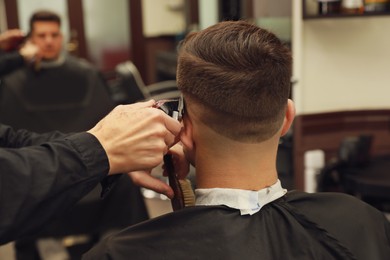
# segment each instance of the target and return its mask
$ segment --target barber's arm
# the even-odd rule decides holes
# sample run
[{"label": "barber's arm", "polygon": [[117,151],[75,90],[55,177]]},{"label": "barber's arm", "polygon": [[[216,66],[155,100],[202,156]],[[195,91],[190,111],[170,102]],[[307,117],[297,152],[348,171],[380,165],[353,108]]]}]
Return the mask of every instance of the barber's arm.
[{"label": "barber's arm", "polygon": [[105,152],[96,138],[88,133],[80,133],[61,140],[40,145],[16,149],[0,149],[0,244],[5,243],[35,232],[50,219],[56,216],[74,204],[91,190],[107,175],[109,167]]},{"label": "barber's arm", "polygon": [[7,74],[23,66],[24,64],[24,59],[17,51],[9,53],[4,53],[0,55],[0,76],[6,75]]},{"label": "barber's arm", "polygon": [[28,42],[22,46],[18,51],[7,52],[1,53],[0,51],[0,76],[6,75],[11,72],[24,66],[27,64],[33,64],[40,61],[38,48],[33,44]]},{"label": "barber's arm", "polygon": [[34,44],[29,41],[25,41],[25,35],[21,30],[17,29],[12,29],[0,34],[0,76],[3,76],[17,69],[22,67],[26,64],[29,64],[37,62],[41,59],[40,54],[39,48]]},{"label": "barber's arm", "polygon": [[4,31],[6,32],[0,33],[0,50],[6,52],[8,52],[17,49],[17,48],[23,40],[24,36],[25,36],[23,32],[19,29],[12,29],[8,30]]},{"label": "barber's arm", "polygon": [[19,148],[34,145],[39,145],[45,142],[65,137],[70,134],[65,134],[58,131],[49,132],[49,133],[40,134],[28,131],[23,129],[15,130],[11,126],[5,125],[0,124],[0,147],[5,148]]},{"label": "barber's arm", "polygon": [[[118,106],[92,129],[86,133],[81,133],[72,135],[36,146],[30,146],[22,148],[6,148],[0,149],[0,244],[5,243],[35,232],[50,219],[56,216],[76,202],[86,194],[104,178],[109,175],[140,170],[148,171],[160,164],[169,147],[176,143],[181,127],[179,123],[158,109],[152,108],[154,101],[150,101],[124,106]],[[37,136],[33,135],[25,140],[40,140]],[[167,184],[162,183],[166,190],[171,190]],[[3,147],[6,140],[1,140]]]}]

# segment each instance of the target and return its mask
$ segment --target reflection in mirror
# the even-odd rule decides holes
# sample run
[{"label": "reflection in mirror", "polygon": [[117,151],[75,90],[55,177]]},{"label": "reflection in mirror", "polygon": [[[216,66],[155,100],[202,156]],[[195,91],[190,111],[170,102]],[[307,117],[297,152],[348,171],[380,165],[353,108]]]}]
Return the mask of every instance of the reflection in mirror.
[{"label": "reflection in mirror", "polygon": [[6,14],[5,5],[4,1],[2,0],[0,0],[0,32],[4,32],[7,28]]},{"label": "reflection in mirror", "polygon": [[64,36],[64,41],[67,42],[69,38],[69,28],[67,4],[65,0],[58,1],[46,0],[37,0],[33,1],[29,0],[17,0],[17,4],[19,17],[19,24],[20,28],[23,32],[28,33],[29,29],[29,20],[32,14],[37,11],[42,9],[56,12],[61,18],[61,30]]},{"label": "reflection in mirror", "polygon": [[253,0],[253,9],[254,11],[253,16],[256,24],[271,31],[277,35],[281,40],[287,43],[291,43],[291,30],[292,32],[291,17],[292,9],[291,0],[281,0],[277,1],[271,0]]},{"label": "reflection in mirror", "polygon": [[129,8],[127,0],[112,0],[108,1],[104,0],[83,0],[85,35],[90,59],[100,70],[105,71],[112,70],[119,63],[130,59],[131,54],[130,47],[130,41],[131,37],[129,25]]},{"label": "reflection in mirror", "polygon": [[240,19],[253,20],[256,24],[273,32],[283,41],[289,44],[291,41],[291,30],[292,32],[291,19],[292,7],[291,0],[277,0],[279,1],[271,0],[199,0],[199,29],[203,29],[222,20],[236,20]]}]

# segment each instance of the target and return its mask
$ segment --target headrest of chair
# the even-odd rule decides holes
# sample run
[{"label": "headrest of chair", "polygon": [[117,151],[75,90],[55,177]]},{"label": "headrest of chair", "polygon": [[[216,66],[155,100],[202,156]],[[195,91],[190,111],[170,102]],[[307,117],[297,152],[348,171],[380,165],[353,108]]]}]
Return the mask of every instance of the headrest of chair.
[{"label": "headrest of chair", "polygon": [[116,75],[117,76],[116,87],[123,91],[126,96],[126,103],[132,103],[140,101],[150,97],[150,95],[146,88],[146,87],[136,66],[130,61],[126,61],[117,65],[115,69]]},{"label": "headrest of chair", "polygon": [[338,154],[339,160],[345,162],[349,166],[362,166],[366,165],[370,162],[371,156],[371,150],[373,139],[373,135],[359,135],[361,136],[348,137],[342,140],[340,145]]}]

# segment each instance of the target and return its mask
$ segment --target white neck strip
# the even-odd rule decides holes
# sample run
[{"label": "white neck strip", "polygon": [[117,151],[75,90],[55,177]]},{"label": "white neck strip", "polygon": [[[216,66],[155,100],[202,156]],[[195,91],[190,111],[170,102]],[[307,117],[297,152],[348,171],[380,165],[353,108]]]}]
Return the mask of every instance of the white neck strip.
[{"label": "white neck strip", "polygon": [[286,194],[287,190],[282,188],[281,184],[279,180],[271,186],[257,191],[244,190],[238,189],[219,188],[203,189],[195,189],[196,199],[196,205],[203,205],[207,206],[214,205],[224,205],[228,207],[240,210],[241,215],[250,215],[254,214],[259,211],[265,205],[281,197]]}]

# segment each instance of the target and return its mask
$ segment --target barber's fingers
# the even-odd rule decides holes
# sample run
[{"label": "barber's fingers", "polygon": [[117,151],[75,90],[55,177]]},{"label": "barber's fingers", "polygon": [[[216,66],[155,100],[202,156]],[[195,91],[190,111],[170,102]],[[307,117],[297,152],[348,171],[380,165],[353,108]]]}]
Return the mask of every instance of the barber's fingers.
[{"label": "barber's fingers", "polygon": [[165,136],[164,141],[167,147],[167,148],[164,154],[169,150],[167,149],[175,145],[180,139],[179,137],[174,135],[170,132],[168,132]]},{"label": "barber's fingers", "polygon": [[24,35],[24,34],[21,30],[17,29],[11,29],[7,31],[2,34],[0,38],[2,38],[2,37],[6,39],[17,38],[23,37]]},{"label": "barber's fingers", "polygon": [[178,136],[181,131],[182,127],[182,126],[179,121],[169,116],[164,113],[165,115],[164,120],[165,126],[169,132],[170,131],[174,136]]},{"label": "barber's fingers", "polygon": [[169,199],[174,197],[174,193],[171,187],[165,182],[150,175],[150,173],[146,171],[135,171],[128,173],[128,174],[134,183],[138,186],[144,187],[145,188],[150,189],[158,193],[166,195]]},{"label": "barber's fingers", "polygon": [[[173,144],[177,143],[176,139],[179,140],[175,137],[178,137],[182,128],[182,125],[175,119],[171,117],[166,114],[161,110],[156,109],[155,113],[159,113],[163,121],[165,128],[172,134],[170,135],[168,134],[166,139],[166,143],[168,146],[172,146]],[[130,105],[126,105],[122,108],[126,111],[127,107],[134,109],[151,108],[156,102],[152,99],[144,102],[138,102]],[[173,140],[172,136],[174,136]]]},{"label": "barber's fingers", "polygon": [[155,100],[151,99],[151,100],[144,101],[130,104],[126,105],[123,106],[127,109],[128,108],[130,108],[135,109],[151,107],[156,103]]},{"label": "barber's fingers", "polygon": [[[181,143],[177,143],[172,147],[170,149],[167,153],[172,155],[173,165],[175,172],[175,173],[179,179],[183,179],[186,178],[189,173],[190,165],[190,164],[186,158],[184,152],[183,148]],[[163,165],[164,170],[163,175],[167,177],[167,173],[165,168]]]},{"label": "barber's fingers", "polygon": [[139,102],[134,104],[136,108],[137,107],[138,108],[151,107],[156,103],[155,100],[151,99],[152,100],[142,101],[144,102]]}]

